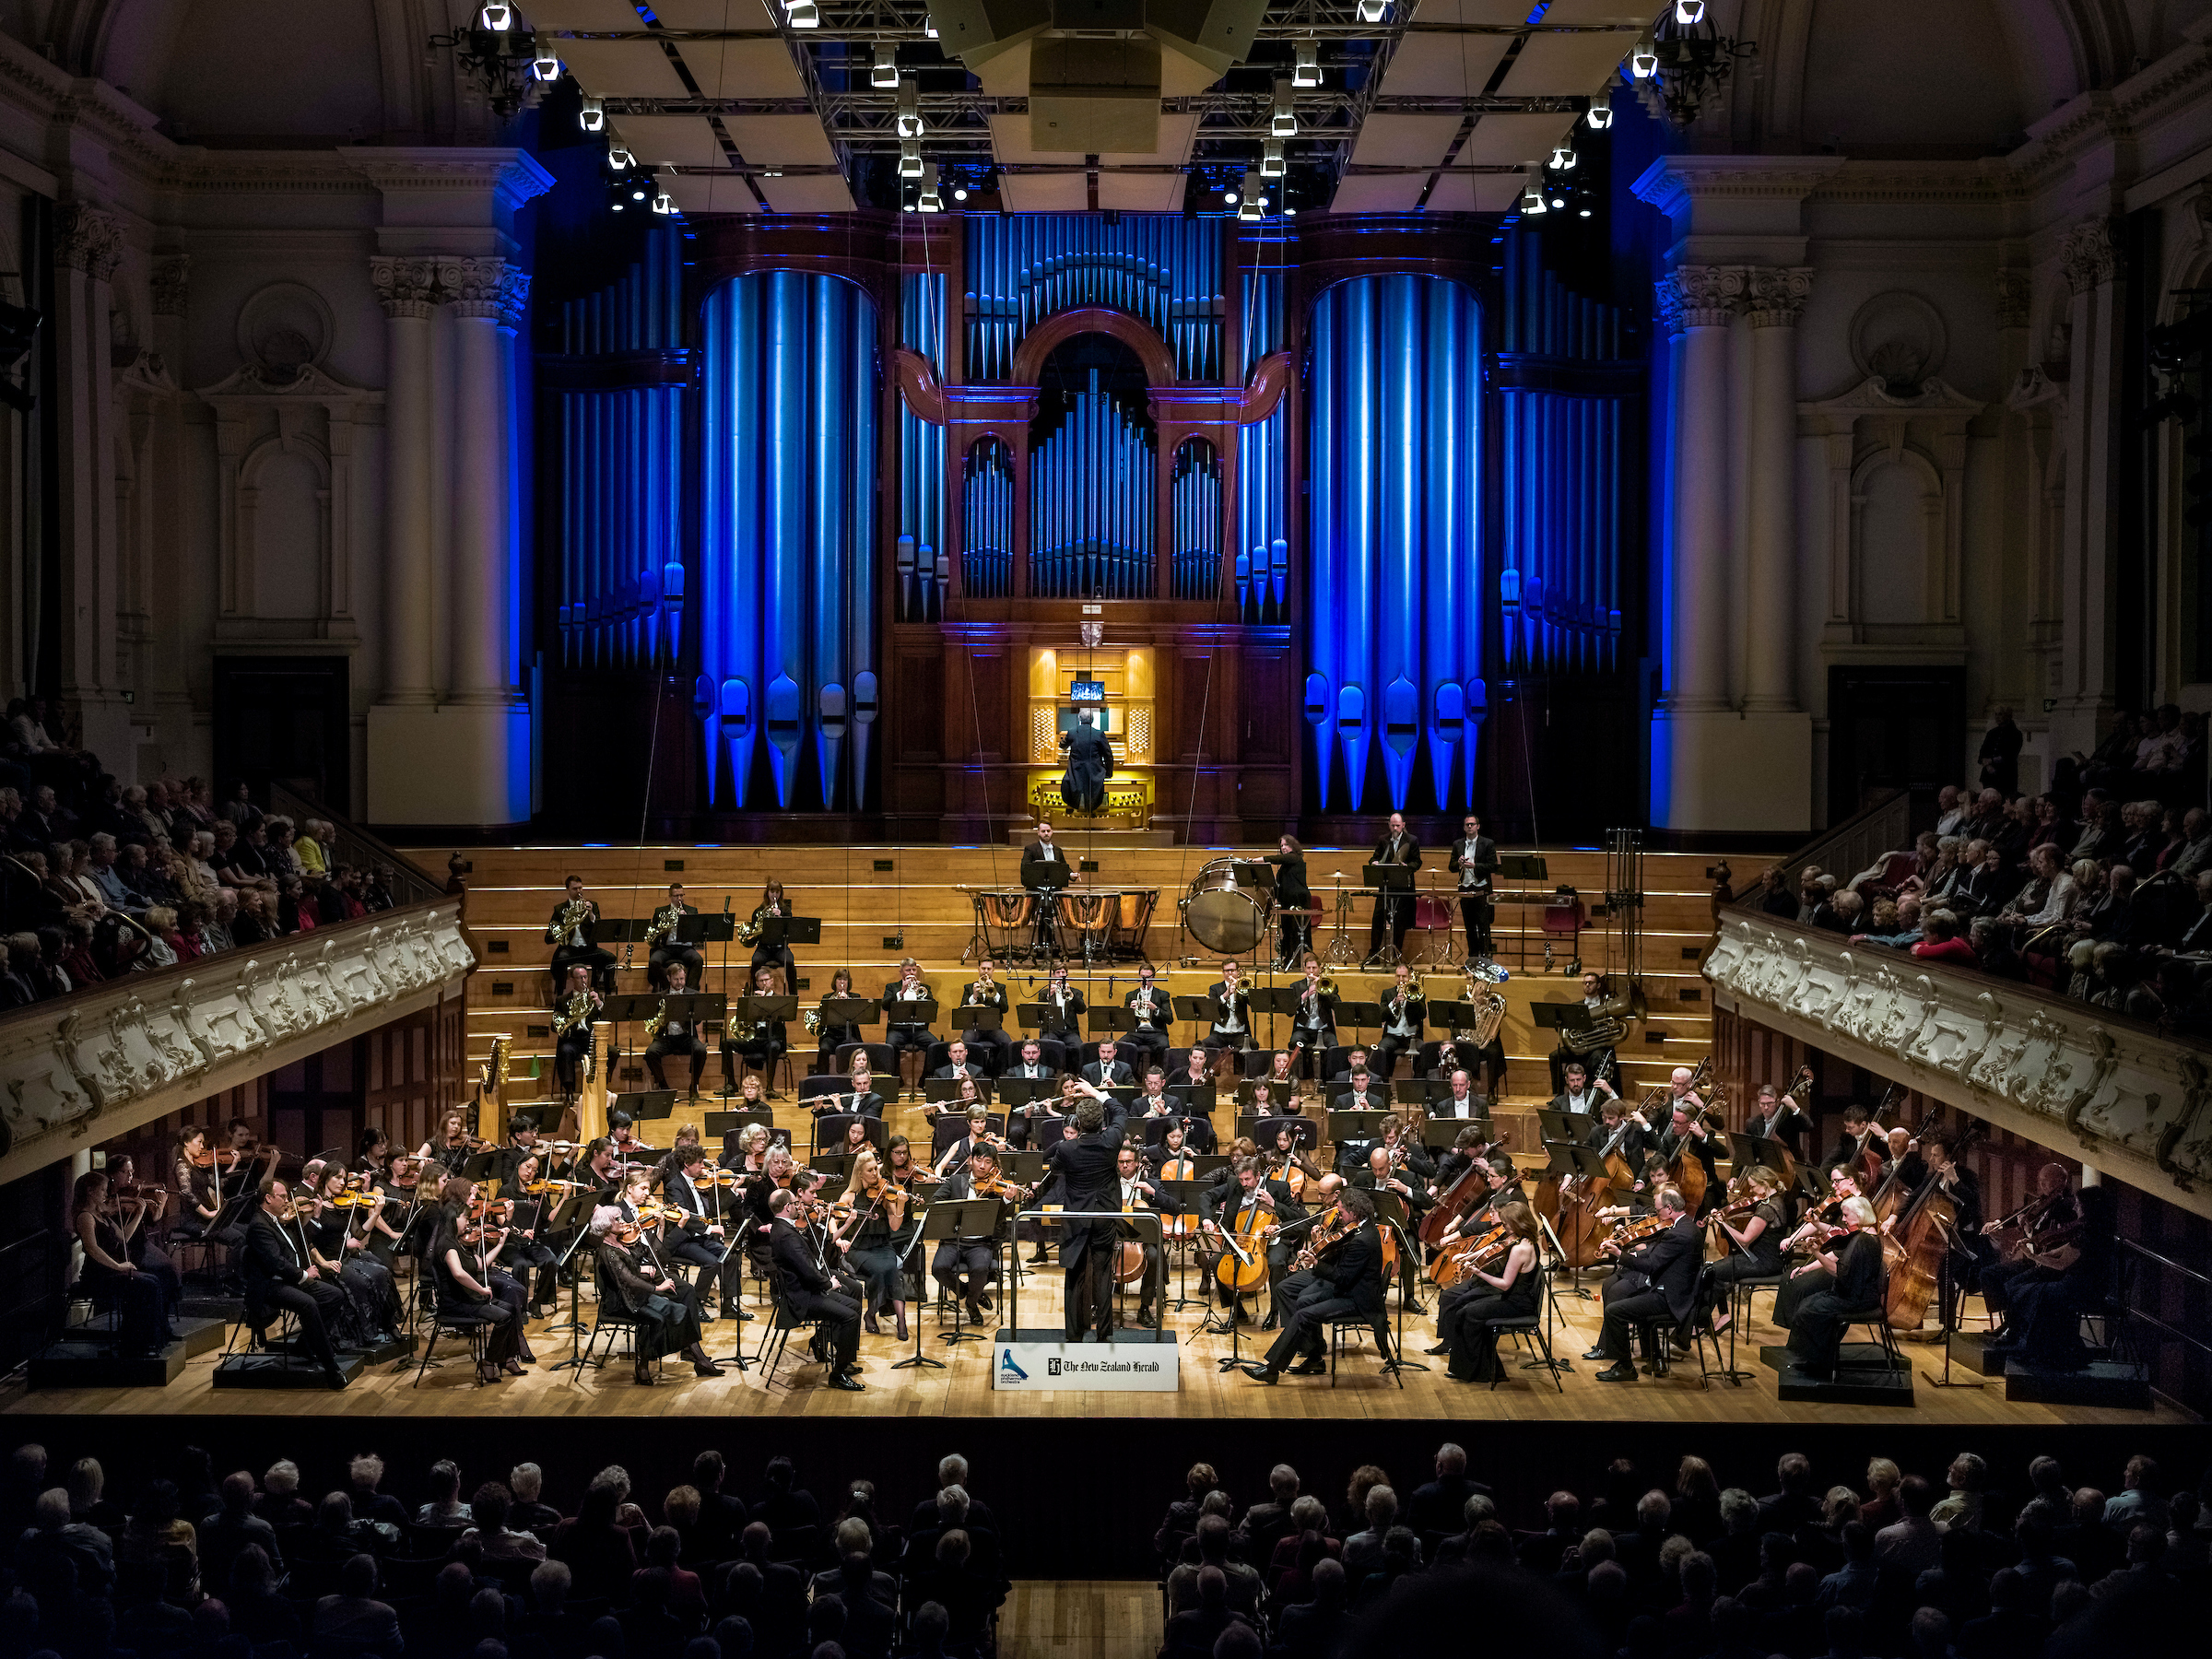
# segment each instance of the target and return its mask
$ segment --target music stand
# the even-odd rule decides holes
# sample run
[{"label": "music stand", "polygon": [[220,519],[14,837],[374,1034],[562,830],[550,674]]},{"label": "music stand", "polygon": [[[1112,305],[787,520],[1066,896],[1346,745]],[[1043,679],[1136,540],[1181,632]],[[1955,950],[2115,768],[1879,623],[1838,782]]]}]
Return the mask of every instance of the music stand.
[{"label": "music stand", "polygon": [[[569,1229],[573,1234],[557,1265],[565,1268],[588,1237],[588,1224],[594,1205],[594,1192],[588,1186],[568,1191],[548,1221],[541,1224],[541,1231],[553,1235]],[[565,1328],[571,1333],[571,1358],[548,1367],[549,1371],[582,1369],[581,1341],[585,1327],[580,1317],[580,1273],[571,1276],[571,1300],[570,1322],[565,1325],[548,1325],[548,1335]]]},{"label": "music stand", "polygon": [[[945,1242],[966,1237],[994,1238],[998,1229],[1002,1201],[989,1196],[955,1200],[935,1200],[925,1211],[915,1242]],[[965,1328],[963,1298],[954,1296],[954,1331],[940,1336],[947,1344],[982,1339],[981,1334]],[[917,1329],[917,1352],[921,1347]]]},{"label": "music stand", "polygon": [[1785,1144],[1778,1139],[1739,1131],[1728,1131],[1726,1136],[1735,1170],[1738,1172],[1763,1166],[1774,1171],[1783,1181],[1785,1187],[1795,1183],[1797,1171],[1795,1159]]},{"label": "music stand", "polygon": [[1303,995],[1301,980],[1298,985],[1275,986],[1253,991],[1247,994],[1246,1006],[1251,1013],[1265,1013],[1270,1020],[1267,1046],[1270,1050],[1276,1048],[1273,1020],[1279,1015],[1296,1021]]},{"label": "music stand", "polygon": [[[1589,1119],[1562,1110],[1540,1106],[1535,1112],[1541,1127],[1543,1140],[1547,1143],[1583,1144]],[[1585,1126],[1581,1134],[1577,1132],[1578,1122]]]},{"label": "music stand", "polygon": [[1533,1022],[1538,1030],[1551,1030],[1559,1033],[1559,1047],[1571,1049],[1565,1040],[1568,1035],[1587,1032],[1596,1023],[1585,1003],[1577,1000],[1566,1002],[1535,1001],[1531,1006]]},{"label": "music stand", "polygon": [[833,997],[825,997],[819,1006],[821,1019],[825,1026],[833,1024],[858,1027],[877,1024],[883,1018],[884,1004],[879,998]]},{"label": "music stand", "polygon": [[814,1119],[814,1149],[809,1158],[810,1163],[822,1156],[820,1149],[829,1143],[842,1146],[849,1124],[858,1122],[867,1125],[867,1141],[880,1158],[887,1157],[889,1132],[883,1119],[847,1112],[826,1113]]},{"label": "music stand", "polygon": [[1400,1288],[1393,1338],[1394,1356],[1382,1368],[1403,1387],[1401,1373],[1406,1370],[1425,1371],[1430,1369],[1426,1363],[1406,1358],[1403,1334],[1406,1300],[1418,1293],[1413,1287],[1418,1283],[1413,1268],[1420,1262],[1419,1247],[1412,1236],[1410,1214],[1403,1199],[1394,1194],[1372,1191],[1377,1225],[1389,1227],[1398,1237]]},{"label": "music stand", "polygon": [[1351,1111],[1332,1111],[1327,1115],[1330,1141],[1340,1145],[1348,1140],[1374,1141],[1380,1137],[1383,1124],[1396,1115],[1388,1110]]},{"label": "music stand", "polygon": [[664,1120],[673,1117],[677,1096],[675,1089],[651,1089],[615,1095],[607,1102],[608,1121],[617,1111],[628,1112],[633,1125],[650,1120]]},{"label": "music stand", "polygon": [[1375,890],[1378,900],[1382,904],[1386,930],[1390,936],[1387,965],[1394,967],[1400,959],[1397,924],[1401,906],[1413,897],[1415,869],[1409,865],[1370,862],[1362,867],[1363,885]]},{"label": "music stand", "polygon": [[792,944],[818,945],[821,937],[821,924],[818,918],[792,916],[763,918],[759,944],[773,948],[786,948]]},{"label": "music stand", "polygon": [[1185,1112],[1190,1115],[1210,1117],[1217,1104],[1217,1088],[1214,1084],[1196,1085],[1186,1083],[1171,1083],[1167,1086],[1167,1095],[1181,1101]]},{"label": "music stand", "polygon": [[[1381,1028],[1386,1024],[1386,1017],[1380,1001],[1341,1001],[1337,1012],[1339,1022],[1349,1021],[1356,1035],[1370,1026]],[[1366,1046],[1363,1041],[1356,1041],[1354,1046]]]},{"label": "music stand", "polygon": [[1041,1033],[1057,1012],[1053,1005],[1040,1002],[1021,1002],[1015,1005],[1013,1011],[1025,1030],[1033,1033]]},{"label": "music stand", "polygon": [[1220,1017],[1220,1005],[1209,994],[1202,996],[1174,994],[1169,998],[1176,1019],[1196,1022],[1209,1029]]},{"label": "music stand", "polygon": [[1293,1130],[1294,1144],[1301,1149],[1312,1149],[1319,1142],[1319,1127],[1312,1118],[1302,1115],[1278,1114],[1257,1120],[1253,1140],[1269,1153],[1273,1152],[1275,1137],[1284,1126]]},{"label": "music stand", "polygon": [[[777,1133],[771,1112],[763,1108],[733,1110],[705,1112],[702,1121],[703,1135],[719,1136],[724,1143],[747,1127],[756,1124],[769,1130],[772,1146]],[[784,1144],[788,1144],[789,1135],[784,1134]]]},{"label": "music stand", "polygon": [[[1214,1184],[1209,1174],[1187,1179],[1154,1178],[1154,1182],[1165,1195],[1172,1198],[1179,1205],[1178,1218],[1186,1218],[1191,1221],[1188,1230],[1175,1236],[1178,1242],[1194,1244],[1202,1236],[1196,1230],[1202,1194]],[[1188,1281],[1194,1249],[1180,1252],[1177,1292],[1173,1300],[1177,1312],[1190,1305],[1208,1305],[1210,1295],[1194,1299],[1187,1296]]]},{"label": "music stand", "polygon": [[888,1030],[905,1027],[926,1028],[934,1025],[941,1011],[940,1006],[933,997],[916,1000],[883,999],[880,1005]]}]

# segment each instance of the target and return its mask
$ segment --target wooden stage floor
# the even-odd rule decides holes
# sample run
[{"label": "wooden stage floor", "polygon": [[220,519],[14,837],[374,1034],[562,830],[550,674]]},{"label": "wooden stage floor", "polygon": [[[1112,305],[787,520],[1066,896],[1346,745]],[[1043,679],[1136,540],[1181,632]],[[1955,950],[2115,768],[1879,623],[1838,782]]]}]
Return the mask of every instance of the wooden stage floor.
[{"label": "wooden stage floor", "polygon": [[[1407,1352],[1435,1369],[1406,1374],[1402,1391],[1380,1371],[1371,1342],[1346,1354],[1336,1380],[1287,1377],[1270,1388],[1217,1366],[1230,1340],[1196,1330],[1205,1313],[1196,1305],[1168,1317],[1183,1353],[1180,1394],[994,1393],[986,1342],[943,1343],[935,1312],[924,1316],[924,1348],[947,1369],[890,1369],[914,1348],[886,1335],[862,1338],[863,1394],[829,1391],[794,1341],[771,1390],[758,1372],[702,1381],[672,1358],[653,1388],[638,1388],[624,1359],[582,1372],[549,1369],[571,1353],[571,1337],[530,1327],[538,1363],[524,1377],[479,1387],[457,1342],[441,1345],[453,1359],[416,1381],[415,1364],[376,1366],[343,1393],[215,1390],[216,1354],[194,1359],[168,1388],[29,1391],[18,1381],[0,1390],[0,1415],[169,1414],[184,1417],[655,1419],[717,1416],[819,1419],[1037,1418],[1349,1421],[1412,1420],[1808,1425],[1940,1424],[2021,1429],[2090,1424],[2177,1426],[2197,1419],[2163,1399],[2151,1413],[2006,1403],[2000,1378],[1982,1389],[1933,1387],[1943,1360],[1939,1344],[1905,1345],[1917,1374],[1912,1408],[1781,1402],[1773,1372],[1758,1364],[1758,1345],[1783,1339],[1762,1318],[1739,1335],[1736,1365],[1755,1374],[1742,1384],[1701,1387],[1696,1361],[1677,1359],[1671,1376],[1624,1384],[1595,1382],[1600,1364],[1580,1359],[1596,1336],[1595,1277],[1588,1302],[1562,1294],[1553,1351],[1571,1363],[1558,1393],[1508,1345],[1509,1379],[1496,1390],[1453,1382],[1424,1350],[1435,1342],[1433,1312],[1406,1320]],[[1030,1270],[1018,1300],[1023,1327],[1058,1327],[1061,1317],[1060,1269]],[[727,1354],[739,1327],[720,1322],[709,1330],[709,1351]],[[742,1325],[748,1358],[763,1321]],[[1270,1337],[1247,1331],[1245,1353]]]}]

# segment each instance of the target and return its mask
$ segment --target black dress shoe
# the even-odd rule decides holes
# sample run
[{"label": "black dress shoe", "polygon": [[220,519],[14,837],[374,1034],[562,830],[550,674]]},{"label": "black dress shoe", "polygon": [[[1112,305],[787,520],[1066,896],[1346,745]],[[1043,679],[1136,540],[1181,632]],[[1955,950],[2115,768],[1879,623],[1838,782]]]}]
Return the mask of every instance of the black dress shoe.
[{"label": "black dress shoe", "polygon": [[1279,1328],[1279,1322],[1278,1315],[1272,1311],[1261,1324],[1260,1329],[1265,1332],[1275,1331]]},{"label": "black dress shoe", "polygon": [[1327,1363],[1324,1359],[1314,1358],[1290,1368],[1288,1373],[1295,1376],[1315,1376],[1326,1374],[1328,1368]]},{"label": "black dress shoe", "polygon": [[1271,1366],[1261,1364],[1249,1364],[1244,1367],[1247,1375],[1255,1382],[1272,1386],[1278,1382],[1280,1373]]},{"label": "black dress shoe", "polygon": [[848,1373],[842,1371],[832,1373],[827,1380],[827,1387],[842,1392],[863,1392],[865,1385]]},{"label": "black dress shoe", "polygon": [[693,1361],[695,1375],[701,1378],[719,1378],[723,1373],[719,1365],[712,1359]]},{"label": "black dress shoe", "polygon": [[1607,1369],[1595,1373],[1597,1381],[1610,1382],[1635,1382],[1638,1376],[1637,1369],[1631,1361],[1623,1360],[1617,1362]]},{"label": "black dress shoe", "polygon": [[1445,1356],[1449,1351],[1449,1345],[1440,1343],[1425,1350],[1426,1354],[1430,1357]]},{"label": "black dress shoe", "polygon": [[1582,1358],[1586,1360],[1596,1360],[1608,1359],[1610,1356],[1602,1348],[1594,1347],[1583,1354]]}]

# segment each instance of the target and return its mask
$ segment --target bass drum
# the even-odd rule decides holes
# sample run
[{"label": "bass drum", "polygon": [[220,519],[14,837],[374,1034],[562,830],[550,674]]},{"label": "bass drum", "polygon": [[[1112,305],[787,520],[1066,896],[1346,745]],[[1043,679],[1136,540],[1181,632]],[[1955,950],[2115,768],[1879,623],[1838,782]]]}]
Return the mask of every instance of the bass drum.
[{"label": "bass drum", "polygon": [[1269,907],[1262,892],[1239,885],[1237,860],[1223,858],[1209,861],[1190,886],[1181,906],[1188,932],[1208,951],[1221,956],[1239,956],[1251,951],[1268,936],[1270,923]]}]

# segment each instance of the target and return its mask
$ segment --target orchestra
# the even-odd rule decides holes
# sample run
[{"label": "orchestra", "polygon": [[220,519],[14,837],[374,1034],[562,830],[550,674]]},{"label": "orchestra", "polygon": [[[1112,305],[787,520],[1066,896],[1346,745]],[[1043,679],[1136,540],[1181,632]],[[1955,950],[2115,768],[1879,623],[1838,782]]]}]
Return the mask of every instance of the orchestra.
[{"label": "orchestra", "polygon": [[[2043,1169],[2015,1212],[1983,1229],[1978,1186],[1952,1130],[1905,1127],[1856,1100],[1823,1165],[1801,1164],[1817,1122],[1809,1066],[1786,1084],[1747,1082],[1750,1103],[1733,1124],[1705,1066],[1674,1068],[1638,1102],[1621,1093],[1618,1046],[1635,1006],[1597,973],[1583,975],[1583,1003],[1592,1018],[1555,1054],[1559,1086],[1545,1102],[1606,1167],[1500,1145],[1465,1063],[1495,1038],[1460,1003],[1435,1003],[1402,959],[1387,980],[1341,986],[1317,954],[1304,952],[1287,992],[1264,999],[1245,962],[1225,955],[1194,1023],[1179,1018],[1160,974],[1141,963],[1127,989],[1050,967],[1014,1026],[1015,987],[982,955],[953,1002],[952,1033],[938,1049],[932,985],[912,958],[886,987],[875,1019],[801,1008],[812,1044],[812,1080],[795,1114],[813,1114],[830,1174],[794,1159],[787,1127],[735,1125],[703,1148],[695,1123],[665,1149],[648,1145],[620,1110],[595,1140],[542,1141],[535,1112],[516,1112],[503,1145],[482,1138],[474,1104],[444,1112],[411,1152],[381,1127],[360,1135],[357,1159],[311,1159],[297,1175],[247,1124],[185,1129],[170,1180],[148,1188],[124,1164],[80,1183],[74,1226],[92,1296],[116,1310],[126,1345],[158,1345],[182,1293],[166,1245],[204,1244],[235,1267],[252,1303],[298,1320],[300,1348],[343,1385],[335,1356],[405,1330],[417,1275],[441,1320],[485,1326],[483,1382],[522,1374],[533,1364],[526,1327],[568,1289],[587,1288],[636,1324],[635,1381],[651,1386],[663,1355],[682,1355],[702,1381],[723,1375],[700,1333],[708,1321],[747,1322],[748,1298],[772,1291],[818,1329],[811,1352],[830,1388],[858,1390],[868,1344],[914,1337],[911,1302],[934,1279],[940,1319],[982,1325],[1019,1272],[1017,1215],[1041,1205],[1098,1217],[1039,1227],[1021,1213],[1019,1235],[1058,1247],[1067,1339],[1109,1340],[1118,1322],[1165,1331],[1171,1276],[1195,1275],[1207,1312],[1203,1330],[1256,1322],[1274,1340],[1244,1368],[1256,1382],[1312,1375],[1331,1322],[1367,1322],[1390,1363],[1399,1340],[1388,1324],[1432,1316],[1445,1377],[1495,1383],[1500,1329],[1547,1311],[1551,1275],[1583,1270],[1601,1279],[1598,1335],[1586,1358],[1609,1384],[1665,1370],[1664,1341],[1678,1352],[1746,1316],[1739,1286],[1782,1281],[1771,1316],[1806,1378],[1833,1375],[1841,1331],[1912,1275],[1923,1234],[1934,1234],[1932,1295],[1976,1289],[2001,1323],[1994,1342],[2057,1357],[2077,1345],[2068,1316],[2115,1249],[2104,1199],[2077,1194],[2063,1164]],[[562,975],[550,1018],[554,1086],[564,1106],[618,1057],[595,903],[572,881],[546,931]],[[655,1088],[684,1058],[695,1099],[707,1041],[685,1008],[669,1006],[711,970],[682,927],[697,912],[673,883],[647,925],[647,982],[662,994],[639,1054]],[[775,1064],[786,1053],[782,1019],[724,1023],[727,1104],[773,1111]],[[1496,851],[1471,816],[1451,850],[1470,948],[1489,946],[1488,883]],[[917,1112],[939,1119],[928,1159],[886,1116],[910,1110],[933,1049],[930,1079],[958,1086]],[[917,1248],[932,1206],[976,1198],[996,1201],[974,1230]],[[1250,1138],[1230,1143],[1216,1125],[1218,1067],[1238,1067]],[[750,968],[754,994],[780,996],[792,971],[787,950],[763,937]],[[1376,849],[1376,862],[1418,865],[1400,820]],[[869,1050],[879,1036],[900,1059],[899,1085],[879,1089]],[[1403,937],[1381,903],[1373,958],[1386,960]],[[1124,1009],[1115,1034],[1084,1031],[1094,1006]],[[789,914],[779,884],[770,883],[755,921]],[[1470,974],[1466,1003],[1477,1010],[1498,976]],[[853,998],[854,974],[831,974],[824,999]],[[997,1079],[1020,1083],[1001,1117],[990,1100]],[[1371,996],[1366,1033],[1342,1030]]]}]

